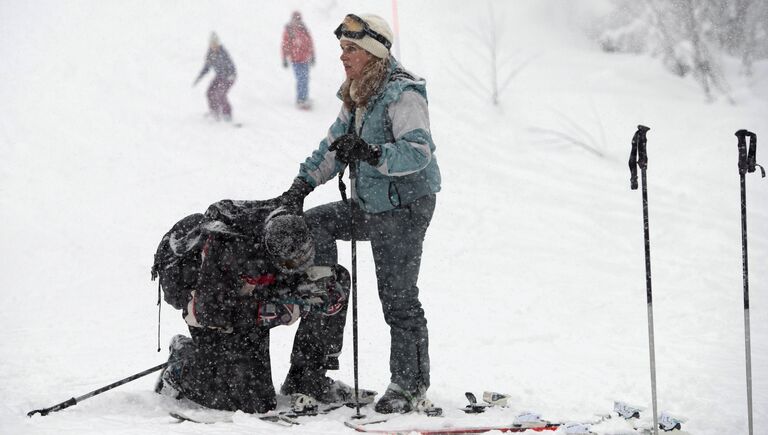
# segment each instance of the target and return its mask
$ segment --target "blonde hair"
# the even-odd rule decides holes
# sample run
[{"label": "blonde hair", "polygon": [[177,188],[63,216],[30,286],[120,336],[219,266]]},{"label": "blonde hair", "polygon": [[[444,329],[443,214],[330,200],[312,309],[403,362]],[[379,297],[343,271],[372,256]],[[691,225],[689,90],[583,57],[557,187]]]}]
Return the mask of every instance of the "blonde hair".
[{"label": "blonde hair", "polygon": [[361,108],[366,107],[370,99],[378,92],[387,76],[389,68],[389,59],[372,56],[370,60],[363,69],[361,78],[356,80],[350,80],[348,77],[342,85],[340,90],[343,102],[346,108],[351,110],[352,107]]}]

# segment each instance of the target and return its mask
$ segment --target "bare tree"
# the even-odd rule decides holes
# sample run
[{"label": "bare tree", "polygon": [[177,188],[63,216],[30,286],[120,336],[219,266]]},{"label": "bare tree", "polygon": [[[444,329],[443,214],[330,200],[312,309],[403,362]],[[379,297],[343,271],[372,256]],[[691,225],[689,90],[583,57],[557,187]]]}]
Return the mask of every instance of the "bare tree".
[{"label": "bare tree", "polygon": [[712,100],[712,87],[723,93],[730,101],[729,91],[717,59],[713,55],[707,44],[701,24],[706,21],[706,16],[714,16],[708,13],[706,2],[702,7],[701,2],[694,4],[694,0],[680,0],[680,9],[679,13],[687,33],[685,37],[690,41],[692,49],[693,72],[694,76],[701,85],[707,99]]},{"label": "bare tree", "polygon": [[[475,84],[470,87],[480,87],[485,94],[489,95],[493,105],[497,106],[504,91],[508,89],[513,80],[536,56],[529,56],[523,59],[512,55],[509,48],[504,41],[504,29],[507,27],[497,20],[504,14],[497,15],[494,10],[492,1],[488,0],[487,5],[487,15],[480,20],[477,26],[469,27],[467,31],[479,45],[483,49],[476,52],[481,61],[475,63],[455,62],[464,77],[469,79]],[[485,79],[478,79],[478,75],[487,75]]]},{"label": "bare tree", "polygon": [[766,0],[646,0],[641,5],[642,11],[637,11],[638,3],[632,0],[615,0],[617,12],[634,8],[635,14],[615,14],[610,27],[600,36],[600,44],[608,51],[646,52],[661,57],[663,64],[675,74],[681,76],[692,74],[701,87],[708,101],[718,93],[731,100],[729,86],[721,66],[723,54],[741,57],[743,72],[750,74],[754,58],[768,57],[768,6]]},{"label": "bare tree", "polygon": [[764,58],[768,57],[768,2],[756,0],[743,0],[745,18],[738,24],[745,29],[742,41],[742,49],[741,54],[742,72],[746,75],[751,76],[753,64],[755,58]]}]

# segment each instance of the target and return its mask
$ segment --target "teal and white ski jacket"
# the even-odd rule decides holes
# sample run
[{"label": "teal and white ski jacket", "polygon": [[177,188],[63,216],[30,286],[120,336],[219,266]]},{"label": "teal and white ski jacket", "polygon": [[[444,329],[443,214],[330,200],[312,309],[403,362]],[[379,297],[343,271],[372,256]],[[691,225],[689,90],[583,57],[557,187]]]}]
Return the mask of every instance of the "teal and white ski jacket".
[{"label": "teal and white ski jacket", "polygon": [[[438,192],[441,184],[440,171],[434,154],[435,147],[430,133],[425,81],[404,70],[394,58],[390,57],[390,71],[382,90],[371,98],[361,120],[355,122],[352,112],[343,106],[337,118],[330,128],[327,135],[312,154],[300,167],[299,175],[314,188],[330,180],[344,168],[345,164],[336,160],[334,151],[328,151],[328,147],[336,138],[354,131],[367,143],[380,146],[382,153],[376,168],[363,161],[359,163],[358,176],[353,191],[363,210],[369,213],[379,213],[405,205],[423,196]],[[360,128],[352,126],[352,122]]]}]

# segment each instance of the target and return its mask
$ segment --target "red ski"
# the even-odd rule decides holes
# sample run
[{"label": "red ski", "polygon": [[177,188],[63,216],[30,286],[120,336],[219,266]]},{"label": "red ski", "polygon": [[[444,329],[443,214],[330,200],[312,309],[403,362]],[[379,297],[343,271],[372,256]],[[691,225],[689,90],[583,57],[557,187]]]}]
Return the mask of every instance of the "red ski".
[{"label": "red ski", "polygon": [[348,421],[344,424],[358,432],[367,433],[373,433],[383,435],[445,435],[468,434],[474,434],[495,431],[505,433],[540,432],[549,431],[555,431],[562,425],[558,423],[549,423],[543,426],[529,427],[524,427],[516,425],[496,426],[458,427],[423,429],[414,428],[400,429],[379,429],[366,427],[365,425],[357,424]]}]

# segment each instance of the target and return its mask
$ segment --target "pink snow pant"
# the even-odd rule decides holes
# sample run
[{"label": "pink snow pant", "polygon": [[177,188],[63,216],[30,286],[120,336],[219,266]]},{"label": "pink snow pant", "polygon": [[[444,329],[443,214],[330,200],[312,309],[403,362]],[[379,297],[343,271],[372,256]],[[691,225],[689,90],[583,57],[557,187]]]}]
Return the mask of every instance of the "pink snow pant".
[{"label": "pink snow pant", "polygon": [[230,79],[217,76],[212,81],[207,91],[207,97],[210,110],[214,115],[218,117],[222,116],[230,119],[232,110],[226,95],[234,82],[234,78]]}]

